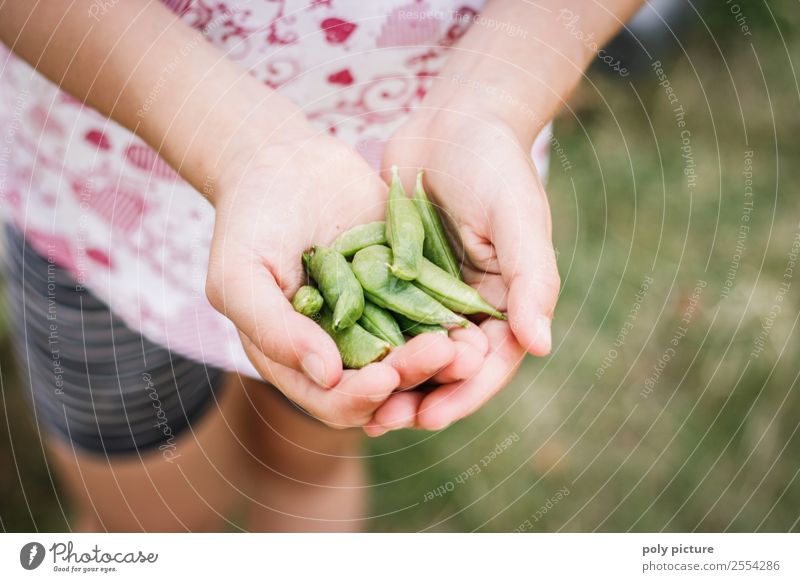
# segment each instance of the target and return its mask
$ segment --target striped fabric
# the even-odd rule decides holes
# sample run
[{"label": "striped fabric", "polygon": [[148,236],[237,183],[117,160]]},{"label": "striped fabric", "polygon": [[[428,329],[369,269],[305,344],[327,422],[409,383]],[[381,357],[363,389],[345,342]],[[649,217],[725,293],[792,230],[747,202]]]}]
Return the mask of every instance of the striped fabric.
[{"label": "striped fabric", "polygon": [[11,323],[16,353],[38,424],[48,432],[59,435],[85,451],[109,455],[142,452],[158,448],[167,460],[178,457],[175,438],[208,408],[222,379],[222,371],[176,355],[146,339],[120,322],[101,301],[86,290],[76,289],[76,281],[55,263],[56,248],[51,257],[43,257],[34,252],[18,231],[7,227],[5,264],[7,311]]}]

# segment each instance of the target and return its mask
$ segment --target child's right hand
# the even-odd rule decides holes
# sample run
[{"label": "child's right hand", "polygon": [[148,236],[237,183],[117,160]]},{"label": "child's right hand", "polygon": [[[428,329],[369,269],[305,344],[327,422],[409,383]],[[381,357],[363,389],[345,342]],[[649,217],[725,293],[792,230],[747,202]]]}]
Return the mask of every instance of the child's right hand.
[{"label": "child's right hand", "polygon": [[300,254],[314,244],[329,244],[342,231],[357,224],[384,219],[387,186],[357,153],[337,139],[303,130],[281,143],[241,145],[216,181],[215,192],[210,196],[217,210],[207,281],[207,294],[213,306],[232,320],[238,329],[246,354],[264,379],[278,387],[289,398],[327,424],[339,428],[363,426],[394,390],[413,387],[437,374],[451,382],[453,377],[464,378],[476,372],[488,348],[485,338],[477,327],[452,333],[450,338],[431,334],[418,337],[393,351],[386,359],[357,371],[344,369],[335,343],[313,320],[294,312],[289,300],[305,279]]}]

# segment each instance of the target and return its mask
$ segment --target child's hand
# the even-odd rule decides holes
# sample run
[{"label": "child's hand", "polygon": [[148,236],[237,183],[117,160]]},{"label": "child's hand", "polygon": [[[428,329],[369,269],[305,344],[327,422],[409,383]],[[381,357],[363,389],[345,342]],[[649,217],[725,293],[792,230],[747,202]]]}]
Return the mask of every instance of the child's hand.
[{"label": "child's hand", "polygon": [[[359,371],[344,371],[335,343],[314,321],[293,311],[290,299],[305,279],[300,254],[314,244],[329,244],[340,232],[356,224],[384,219],[387,186],[362,158],[339,140],[303,131],[279,144],[240,146],[216,182],[217,188],[211,196],[217,211],[206,290],[213,305],[236,324],[248,356],[264,379],[276,385],[292,400],[328,424],[339,428],[364,425],[394,389],[410,388],[438,373],[463,378],[473,373],[484,354],[465,353],[460,343],[446,337],[420,337],[393,351],[383,362],[372,364]],[[468,338],[484,335],[476,328],[461,334]]]},{"label": "child's hand", "polygon": [[415,425],[422,428],[435,429],[441,428],[473,412],[512,379],[526,351],[534,355],[546,355],[551,349],[550,323],[561,286],[551,240],[551,223],[547,199],[530,158],[529,147],[521,145],[519,138],[509,126],[492,115],[446,111],[435,113],[420,111],[391,140],[385,152],[384,165],[396,164],[402,169],[406,188],[412,187],[416,168],[425,168],[427,193],[442,208],[462,241],[465,260],[462,270],[466,281],[474,285],[491,303],[508,310],[509,322],[488,319],[481,326],[490,341],[489,352],[478,373],[467,380],[450,382],[425,395],[413,392],[395,395],[380,409],[367,429],[368,434],[379,434],[390,428]]}]

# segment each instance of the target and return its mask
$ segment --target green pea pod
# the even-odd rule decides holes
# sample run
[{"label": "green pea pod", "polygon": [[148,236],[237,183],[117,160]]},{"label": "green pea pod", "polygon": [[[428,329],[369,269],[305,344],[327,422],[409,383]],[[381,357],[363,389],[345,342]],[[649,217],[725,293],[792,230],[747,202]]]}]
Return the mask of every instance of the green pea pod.
[{"label": "green pea pod", "polygon": [[454,277],[461,279],[458,263],[446,235],[442,221],[436,209],[427,196],[423,186],[423,169],[417,173],[416,187],[412,199],[421,217],[425,235],[423,246],[423,256]]},{"label": "green pea pod", "polygon": [[365,304],[364,312],[358,323],[367,331],[375,336],[388,342],[393,346],[399,346],[404,344],[405,340],[396,320],[387,310],[368,301]]},{"label": "green pea pod", "polygon": [[371,300],[379,306],[423,323],[450,326],[467,326],[468,322],[462,317],[454,313],[411,283],[398,278],[391,273],[389,266],[392,261],[392,251],[385,246],[375,245],[361,250],[355,256],[351,265],[356,277]]},{"label": "green pea pod", "polygon": [[292,305],[296,311],[311,318],[316,318],[324,303],[323,297],[317,289],[309,285],[304,285],[299,288],[292,300]]},{"label": "green pea pod", "polygon": [[400,181],[397,166],[392,166],[392,180],[388,197],[386,219],[386,237],[393,251],[393,259],[391,265],[392,273],[397,277],[404,280],[414,280],[417,276],[423,255],[423,248],[425,233],[421,218],[414,203],[406,194]]},{"label": "green pea pod", "polygon": [[341,356],[343,364],[346,368],[359,369],[370,363],[383,359],[392,347],[389,343],[371,334],[358,324],[354,324],[344,329],[336,330],[333,326],[333,318],[331,312],[326,306],[321,310],[318,323],[332,338],[336,344]]},{"label": "green pea pod", "polygon": [[434,325],[417,322],[397,313],[394,316],[403,334],[415,336],[425,333],[436,333],[446,335],[448,335],[448,331],[440,325]]},{"label": "green pea pod", "polygon": [[355,277],[343,255],[335,250],[317,245],[311,251],[308,263],[311,274],[316,281],[327,305],[333,310],[333,328],[337,330],[344,329],[356,323],[363,313],[364,305],[364,298],[361,286]]},{"label": "green pea pod", "polygon": [[377,221],[356,226],[340,234],[333,243],[332,248],[338,251],[346,257],[351,257],[358,251],[368,246],[387,243],[386,234],[386,223],[383,221]]},{"label": "green pea pod", "polygon": [[423,259],[419,275],[414,284],[446,307],[458,313],[467,314],[485,313],[500,320],[507,320],[506,316],[491,305],[473,287],[454,277],[427,259]]}]

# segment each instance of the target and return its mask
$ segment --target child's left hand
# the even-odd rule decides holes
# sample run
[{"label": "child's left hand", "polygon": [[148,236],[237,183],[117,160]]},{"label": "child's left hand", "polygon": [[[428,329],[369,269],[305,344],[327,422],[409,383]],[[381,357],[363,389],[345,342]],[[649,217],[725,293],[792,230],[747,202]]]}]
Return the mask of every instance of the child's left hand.
[{"label": "child's left hand", "polygon": [[400,166],[406,190],[413,188],[416,170],[424,167],[426,188],[431,199],[441,208],[460,239],[464,260],[462,272],[466,281],[474,286],[493,304],[508,312],[509,322],[489,319],[480,324],[490,341],[490,348],[478,373],[468,379],[444,384],[429,394],[414,391],[395,394],[378,410],[366,431],[373,437],[395,428],[412,427],[436,430],[472,413],[510,381],[518,368],[526,351],[537,356],[547,355],[551,348],[550,323],[561,286],[551,239],[551,220],[546,196],[530,157],[530,146],[522,141],[509,124],[490,114],[463,110],[443,109],[438,111],[418,111],[387,145],[383,167],[393,164]]}]

